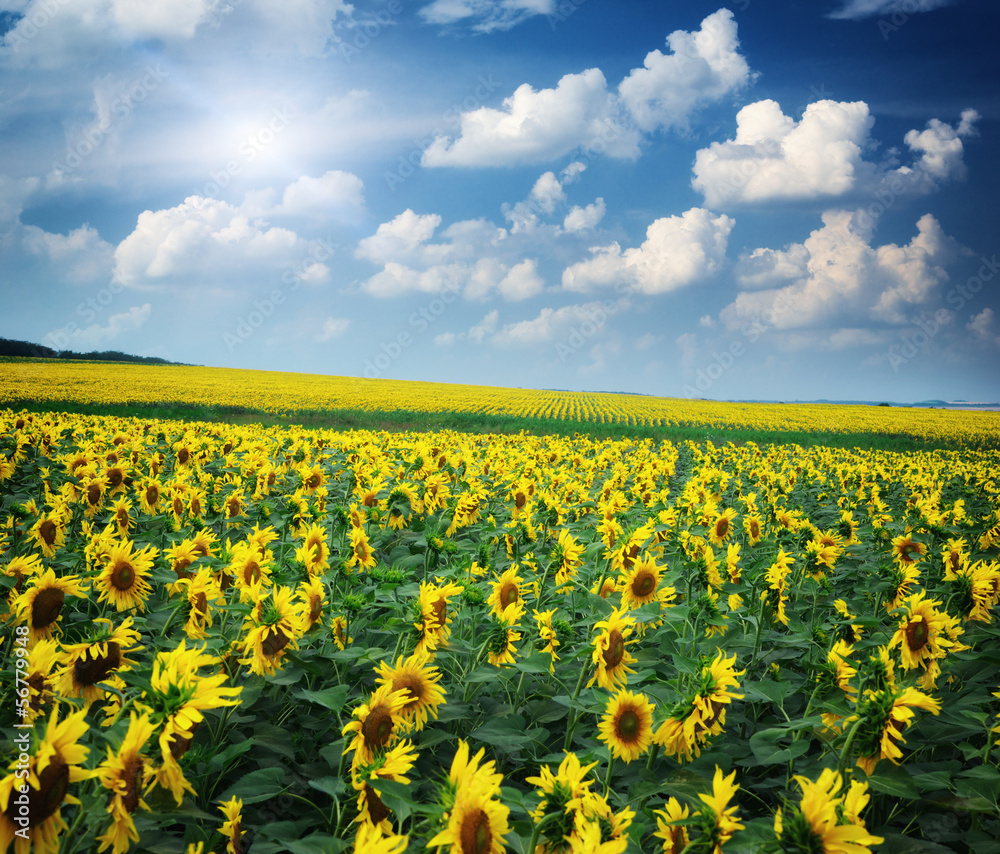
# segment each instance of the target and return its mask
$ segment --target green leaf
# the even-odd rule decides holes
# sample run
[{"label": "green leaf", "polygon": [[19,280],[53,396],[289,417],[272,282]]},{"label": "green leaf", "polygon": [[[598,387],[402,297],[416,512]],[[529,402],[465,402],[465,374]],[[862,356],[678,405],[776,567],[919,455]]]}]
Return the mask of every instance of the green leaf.
[{"label": "green leaf", "polygon": [[212,769],[217,768],[225,768],[235,759],[250,750],[253,745],[252,739],[247,739],[238,743],[231,744],[219,752],[215,754],[209,762],[208,767]]},{"label": "green leaf", "polygon": [[225,801],[235,797],[241,798],[244,804],[251,804],[260,802],[276,796],[283,791],[282,783],[285,776],[285,768],[278,766],[272,766],[254,771],[244,776],[226,791],[219,799]]},{"label": "green leaf", "polygon": [[915,800],[919,798],[919,793],[915,784],[908,771],[901,767],[893,765],[888,762],[882,762],[878,768],[878,772],[868,777],[867,783],[871,789],[900,798]]},{"label": "green leaf", "polygon": [[330,795],[331,797],[336,798],[345,790],[346,786],[344,780],[338,777],[329,776],[307,781],[308,785],[312,788]]},{"label": "green leaf", "polygon": [[345,706],[350,690],[348,685],[338,685],[333,687],[317,691],[302,689],[294,692],[294,696],[311,701],[333,711],[340,712]]},{"label": "green leaf", "polygon": [[402,822],[410,815],[415,804],[411,796],[409,785],[395,781],[379,779],[372,779],[367,782],[378,792],[382,801],[398,818]]},{"label": "green leaf", "polygon": [[516,662],[512,665],[514,669],[528,673],[548,673],[550,664],[552,660],[550,655],[545,652],[539,652]]},{"label": "green leaf", "polygon": [[809,739],[804,738],[794,742],[787,748],[778,748],[778,742],[790,734],[788,728],[771,728],[756,733],[750,738],[749,743],[758,764],[764,765],[781,764],[805,754],[809,749],[810,743]]}]

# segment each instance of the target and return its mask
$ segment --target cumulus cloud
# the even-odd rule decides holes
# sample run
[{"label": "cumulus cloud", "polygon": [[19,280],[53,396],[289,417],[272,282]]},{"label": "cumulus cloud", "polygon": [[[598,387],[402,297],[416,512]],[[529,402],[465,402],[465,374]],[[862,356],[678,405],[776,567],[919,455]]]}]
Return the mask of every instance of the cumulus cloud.
[{"label": "cumulus cloud", "polygon": [[285,188],[281,203],[273,209],[272,215],[298,216],[318,219],[354,217],[364,212],[365,208],[362,180],[352,173],[335,170],[331,170],[317,178],[303,176]]},{"label": "cumulus cloud", "polygon": [[605,203],[603,197],[598,197],[595,202],[584,207],[574,206],[564,219],[563,227],[566,232],[574,232],[583,231],[595,228],[603,218],[606,211]]},{"label": "cumulus cloud", "polygon": [[974,109],[964,110],[957,127],[933,118],[923,131],[910,130],[903,139],[914,156],[913,163],[892,169],[863,159],[864,151],[872,146],[869,133],[875,122],[866,103],[822,100],[809,104],[798,122],[783,113],[777,102],[768,99],[747,105],[738,112],[736,137],[697,151],[691,185],[705,196],[706,206],[723,208],[741,204],[786,200],[842,197],[853,192],[875,193],[886,186],[894,196],[927,192],[947,180],[965,177],[963,138],[974,135],[979,115]]},{"label": "cumulus cloud", "polygon": [[[155,288],[167,286],[194,287],[213,286],[221,282],[240,282],[265,270],[271,274],[303,260],[309,243],[288,229],[268,226],[250,218],[239,208],[219,200],[190,196],[183,203],[172,208],[144,212],[139,215],[135,228],[115,249],[115,274],[127,285],[139,288]],[[329,273],[324,264],[312,265],[321,268]]]},{"label": "cumulus cloud", "polygon": [[992,308],[986,307],[970,319],[966,326],[976,340],[994,347],[1000,347],[1000,325]]},{"label": "cumulus cloud", "polygon": [[502,348],[522,348],[538,346],[568,336],[573,329],[578,329],[585,324],[601,326],[606,322],[608,315],[604,305],[600,300],[578,305],[570,305],[555,309],[548,307],[543,308],[535,318],[507,324],[491,335],[490,341],[494,346]]},{"label": "cumulus cloud", "polygon": [[719,315],[730,330],[751,322],[781,330],[869,328],[873,325],[899,325],[907,322],[935,301],[948,277],[947,268],[961,247],[945,234],[935,218],[928,213],[917,221],[917,234],[905,245],[871,246],[871,229],[857,212],[833,210],[823,213],[823,226],[813,231],[805,241],[782,250],[756,250],[750,257],[765,258],[769,268],[751,275],[751,284],[788,282],[782,286],[742,292]]},{"label": "cumulus cloud", "polygon": [[418,214],[408,209],[392,220],[379,226],[375,234],[359,241],[356,256],[384,266],[382,270],[363,282],[361,289],[372,295],[387,298],[410,292],[434,293],[444,290],[462,291],[467,299],[483,300],[497,294],[510,303],[537,296],[544,288],[544,282],[538,272],[536,258],[522,259],[512,263],[494,254],[507,237],[507,232],[482,220],[460,221],[444,230],[437,241],[432,241],[442,218],[436,214]]},{"label": "cumulus cloud", "polygon": [[[617,158],[637,158],[642,134],[684,125],[697,106],[719,99],[747,84],[753,75],[740,52],[732,12],[723,8],[704,19],[698,32],[675,31],[667,37],[668,54],[655,50],[646,55],[643,67],[632,70],[613,93],[601,69],[593,68],[563,76],[555,88],[537,90],[525,82],[504,100],[500,109],[484,106],[462,113],[458,137],[439,135],[423,152],[422,165],[430,167],[502,166],[537,163],[555,159],[581,147]],[[442,0],[441,5],[458,12],[471,6],[469,0]]]},{"label": "cumulus cloud", "polygon": [[530,18],[539,15],[551,15],[555,12],[556,0],[435,0],[420,10],[420,17],[428,23],[440,25],[468,24],[473,31],[483,33],[508,30]]},{"label": "cumulus cloud", "polygon": [[584,292],[615,285],[628,287],[647,294],[667,293],[706,278],[720,271],[724,265],[728,236],[736,221],[725,215],[715,216],[705,208],[693,208],[681,214],[657,219],[647,228],[646,239],[640,246],[623,250],[618,243],[591,249],[592,257],[564,269],[561,286],[566,290]]},{"label": "cumulus cloud", "polygon": [[325,319],[320,331],[315,338],[319,342],[326,342],[343,334],[350,327],[350,319],[342,318],[331,316]]},{"label": "cumulus cloud", "polygon": [[657,49],[647,54],[642,68],[633,69],[619,85],[619,95],[640,129],[647,133],[676,126],[686,127],[688,118],[696,106],[719,99],[747,85],[752,79],[751,69],[740,53],[736,22],[730,9],[720,9],[703,20],[698,31],[690,32],[678,30],[667,36],[668,55]]},{"label": "cumulus cloud", "polygon": [[87,223],[65,235],[47,232],[37,226],[29,225],[24,227],[23,243],[26,249],[34,255],[46,258],[53,263],[61,279],[73,284],[91,283],[100,279],[107,279],[113,264],[114,247],[100,237],[99,233]]},{"label": "cumulus cloud", "polygon": [[[135,331],[142,327],[152,314],[151,304],[146,303],[141,306],[133,306],[126,312],[111,315],[105,325],[93,324],[75,332],[72,338],[72,346],[77,350],[94,350],[104,348],[123,334]],[[45,334],[47,339],[57,341],[65,337],[65,330],[61,328]]]},{"label": "cumulus cloud", "polygon": [[926,12],[949,5],[953,0],[845,0],[842,7],[829,13],[828,17],[835,19],[859,20],[878,15],[890,15],[894,13],[901,13],[909,15]]},{"label": "cumulus cloud", "polygon": [[808,105],[799,123],[784,114],[776,101],[765,100],[747,105],[737,113],[737,131],[734,139],[714,143],[696,153],[692,186],[704,195],[706,204],[711,207],[776,199],[800,199],[841,195],[852,189],[862,166],[862,151],[873,123],[866,103],[823,100]]}]

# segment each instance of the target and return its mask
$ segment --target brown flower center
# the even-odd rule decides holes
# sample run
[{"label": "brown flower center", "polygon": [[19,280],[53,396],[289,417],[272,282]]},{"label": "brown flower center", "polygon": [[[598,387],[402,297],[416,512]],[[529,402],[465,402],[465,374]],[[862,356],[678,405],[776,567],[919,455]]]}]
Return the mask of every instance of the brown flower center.
[{"label": "brown flower center", "polygon": [[391,713],[385,705],[378,705],[370,710],[363,723],[361,730],[365,746],[370,752],[382,749],[388,743],[393,731],[393,723]]},{"label": "brown flower center", "polygon": [[728,518],[722,517],[716,521],[715,532],[717,538],[724,538],[728,534],[729,528],[729,522]]},{"label": "brown flower center", "polygon": [[321,478],[319,474],[313,473],[305,480],[305,486],[310,489],[315,489],[319,487],[321,483]]},{"label": "brown flower center", "polygon": [[[58,810],[68,790],[70,772],[69,767],[57,753],[50,760],[44,771],[38,774],[39,786],[37,790],[29,786],[28,794],[29,802],[28,811],[29,827],[34,828],[39,826]],[[14,818],[17,809],[12,795],[7,812],[8,817]]]},{"label": "brown flower center", "polygon": [[107,645],[107,654],[103,656],[97,654],[92,657],[86,654],[74,664],[73,680],[76,684],[88,687],[106,680],[110,673],[119,667],[122,661],[121,647],[117,642],[109,641]]},{"label": "brown flower center", "polygon": [[618,666],[622,661],[624,657],[624,639],[621,633],[618,629],[612,629],[608,636],[607,646],[602,655],[603,660],[607,669],[612,669]]},{"label": "brown flower center", "polygon": [[181,448],[177,455],[177,461],[183,465],[187,463],[189,459],[190,455],[188,448]]},{"label": "brown flower center", "polygon": [[907,624],[905,631],[906,642],[908,647],[912,652],[916,652],[922,649],[929,641],[929,628],[925,620],[922,616],[917,616],[912,618]]},{"label": "brown flower center", "polygon": [[56,587],[48,587],[40,591],[34,599],[31,610],[31,627],[37,630],[43,629],[55,623],[59,615],[65,599],[65,591]]},{"label": "brown flower center", "polygon": [[142,786],[144,769],[143,760],[135,754],[126,762],[121,776],[125,786],[125,791],[121,798],[122,805],[130,815],[138,808]]},{"label": "brown flower center", "polygon": [[159,489],[154,485],[150,485],[145,491],[145,500],[150,507],[155,506],[159,499]]},{"label": "brown flower center", "polygon": [[615,731],[619,740],[628,743],[632,743],[637,742],[641,727],[641,722],[639,717],[635,710],[629,708],[620,714],[615,722]]},{"label": "brown flower center", "polygon": [[445,597],[441,596],[431,606],[436,623],[430,628],[441,628],[446,624],[447,612],[447,601]]},{"label": "brown flower center", "polygon": [[492,834],[488,815],[481,809],[470,810],[463,818],[459,834],[462,854],[488,854],[492,847]]},{"label": "brown flower center", "polygon": [[87,500],[90,505],[94,506],[98,505],[102,497],[102,490],[100,484],[96,483],[92,483],[88,486],[87,493]]},{"label": "brown flower center", "polygon": [[518,588],[516,584],[512,582],[506,582],[500,589],[499,599],[501,610],[505,609],[512,603],[518,601]]},{"label": "brown flower center", "polygon": [[120,560],[112,567],[110,575],[110,582],[113,587],[120,591],[127,591],[131,589],[135,583],[136,579],[136,572],[134,567],[126,560]]},{"label": "brown flower center", "polygon": [[248,560],[244,567],[243,574],[244,582],[249,585],[260,580],[261,574],[261,569],[259,564],[253,560]]},{"label": "brown flower center", "polygon": [[199,721],[193,724],[191,728],[191,738],[182,738],[175,734],[171,734],[169,745],[171,756],[175,761],[183,757],[189,749],[195,734],[201,722]]},{"label": "brown flower center", "polygon": [[656,585],[656,578],[654,574],[647,570],[641,570],[635,577],[632,584],[632,591],[634,596],[638,598],[646,597],[654,592]]},{"label": "brown flower center", "polygon": [[49,519],[45,519],[39,527],[39,535],[46,545],[51,547],[55,543],[58,531],[56,523]]},{"label": "brown flower center", "polygon": [[390,816],[390,812],[381,799],[377,791],[365,782],[365,799],[371,822],[377,825]]},{"label": "brown flower center", "polygon": [[407,674],[393,680],[392,687],[393,691],[406,690],[410,698],[407,701],[404,708],[409,708],[419,704],[424,694],[424,688],[423,681],[418,677]]},{"label": "brown flower center", "polygon": [[283,650],[290,640],[280,627],[273,625],[261,644],[261,649],[264,654],[269,657],[273,657]]}]

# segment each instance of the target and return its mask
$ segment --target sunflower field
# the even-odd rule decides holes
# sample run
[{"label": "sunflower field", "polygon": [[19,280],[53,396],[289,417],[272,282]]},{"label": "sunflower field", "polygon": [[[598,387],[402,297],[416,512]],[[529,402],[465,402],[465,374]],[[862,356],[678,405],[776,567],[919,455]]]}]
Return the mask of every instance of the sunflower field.
[{"label": "sunflower field", "polygon": [[942,450],[917,453],[554,436],[348,431],[41,413],[0,409],[0,727],[0,851],[306,854],[328,852],[473,854],[603,852],[1000,852],[1000,630],[1000,451]]}]

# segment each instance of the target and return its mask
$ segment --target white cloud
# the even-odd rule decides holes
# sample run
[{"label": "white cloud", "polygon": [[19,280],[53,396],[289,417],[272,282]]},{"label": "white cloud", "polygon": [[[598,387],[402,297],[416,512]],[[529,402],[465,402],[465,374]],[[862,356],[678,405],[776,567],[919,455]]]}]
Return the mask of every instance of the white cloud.
[{"label": "white cloud", "polygon": [[111,16],[122,32],[135,39],[172,39],[191,38],[198,27],[220,3],[216,0],[161,0],[155,3],[149,3],[144,0],[111,0]]},{"label": "white cloud", "polygon": [[342,318],[331,316],[324,320],[320,333],[316,336],[316,340],[320,342],[326,342],[343,334],[350,327],[350,319]]},{"label": "white cloud", "polygon": [[953,179],[965,179],[966,169],[963,158],[964,152],[962,137],[976,134],[975,125],[981,116],[974,110],[967,109],[962,112],[959,124],[955,127],[935,119],[930,120],[923,131],[909,130],[903,139],[912,152],[921,154],[912,169],[905,167],[897,171],[904,173],[919,172],[928,177],[932,183]]},{"label": "white cloud", "polygon": [[272,215],[300,216],[316,219],[337,218],[343,219],[360,215],[365,209],[362,180],[352,173],[335,170],[330,170],[320,177],[303,176],[284,189],[281,203],[272,210]]},{"label": "white cloud", "polygon": [[526,259],[509,269],[497,288],[507,301],[521,301],[537,295],[543,291],[544,283],[537,271],[537,261],[533,259]]},{"label": "white cloud", "polygon": [[895,13],[901,13],[906,16],[929,11],[949,5],[953,0],[844,0],[844,5],[827,16],[834,19],[843,19],[858,20],[879,15],[891,15]]},{"label": "white cloud", "polygon": [[113,264],[114,247],[102,239],[96,230],[86,224],[64,235],[51,233],[32,225],[25,226],[23,241],[25,248],[35,255],[45,257],[55,265],[61,278],[70,283],[77,284],[93,282],[99,279],[106,280],[110,274]]},{"label": "white cloud", "polygon": [[483,319],[477,324],[470,328],[467,334],[468,339],[476,343],[481,343],[485,338],[496,330],[499,320],[499,310],[493,309],[485,315]]},{"label": "white cloud", "polygon": [[[647,54],[643,68],[633,69],[622,81],[616,93],[609,91],[605,76],[598,67],[562,76],[555,88],[537,90],[525,82],[503,101],[501,109],[483,106],[461,114],[459,136],[440,135],[423,151],[422,165],[429,167],[458,166],[497,166],[538,163],[561,157],[579,147],[618,158],[636,159],[643,133],[685,125],[692,111],[701,104],[719,99],[747,84],[752,77],[745,59],[739,54],[735,23],[729,10],[722,9],[704,19],[698,32],[675,31],[668,36],[669,55],[656,50]],[[470,0],[444,0],[435,7],[460,17],[476,4]]]},{"label": "white cloud", "polygon": [[646,294],[662,294],[681,288],[719,272],[724,264],[728,237],[735,221],[726,215],[715,216],[705,208],[693,208],[681,214],[657,219],[647,228],[646,239],[639,247],[622,250],[618,244],[593,248],[591,258],[568,267],[563,271],[562,284],[564,289],[584,292],[615,285],[626,285]]},{"label": "white cloud", "polygon": [[[935,300],[948,277],[946,266],[955,258],[958,247],[954,240],[944,234],[937,220],[928,213],[917,222],[917,234],[906,245],[887,244],[876,248],[870,245],[871,229],[857,213],[839,210],[823,213],[823,226],[813,231],[803,243],[771,254],[782,259],[794,258],[805,265],[800,275],[784,286],[743,292],[719,314],[728,329],[739,328],[749,322],[780,330],[865,328],[873,324],[904,324]],[[752,255],[764,257],[760,250]]]},{"label": "white cloud", "polygon": [[436,252],[426,245],[441,222],[440,214],[417,214],[411,209],[407,209],[388,222],[378,225],[375,235],[360,240],[356,252],[356,256],[377,263],[407,259],[433,260],[440,259],[446,252],[445,247],[438,246]]},{"label": "white cloud", "polygon": [[574,329],[578,329],[585,324],[601,327],[607,322],[608,313],[602,301],[594,301],[579,305],[570,305],[555,309],[548,307],[543,308],[535,318],[507,324],[491,336],[491,342],[494,346],[505,348],[516,348],[537,346],[567,336]]},{"label": "white cloud", "polygon": [[750,289],[770,287],[800,278],[806,274],[809,252],[803,244],[794,244],[783,250],[776,250],[768,248],[758,248],[748,255],[742,256],[737,263],[735,271],[735,280],[741,288]]},{"label": "white cloud", "polygon": [[714,143],[696,153],[692,186],[704,195],[708,207],[721,207],[742,202],[756,202],[774,199],[800,199],[841,195],[852,189],[862,168],[862,151],[873,123],[866,103],[823,100],[808,105],[799,123],[784,114],[773,99],[748,104],[737,113],[737,131],[734,139]]},{"label": "white cloud", "polygon": [[651,333],[647,333],[634,341],[634,347],[640,351],[647,351],[652,349],[663,341],[663,336]]},{"label": "white cloud", "polygon": [[448,347],[454,345],[458,338],[457,334],[450,332],[446,332],[435,336],[434,339],[434,345],[438,347]]},{"label": "white cloud", "polygon": [[[124,333],[133,332],[142,327],[149,318],[152,312],[150,303],[146,303],[141,306],[133,306],[126,312],[111,315],[106,325],[93,324],[75,332],[70,340],[70,347],[77,351],[88,351],[104,348]],[[65,337],[65,330],[61,328],[49,332],[45,337],[50,340],[59,340]]]},{"label": "white cloud", "polygon": [[[141,288],[155,288],[168,285],[186,287],[213,286],[221,282],[240,283],[265,272],[270,276],[303,259],[307,252],[308,243],[293,232],[283,228],[271,227],[251,219],[239,208],[218,200],[190,196],[181,204],[172,208],[140,213],[134,230],[115,249],[115,272],[126,285]],[[310,266],[328,271],[322,263]]]},{"label": "white cloud", "polygon": [[522,84],[503,103],[502,110],[483,106],[460,115],[461,132],[457,139],[439,135],[423,152],[421,164],[428,167],[451,166],[497,166],[538,163],[563,156],[582,144],[604,139],[609,156],[632,158],[638,155],[638,134],[622,128],[617,120],[615,98],[608,92],[605,77],[599,69],[593,67],[583,72],[562,76],[555,89],[535,90],[529,83]]},{"label": "white cloud", "polygon": [[428,24],[449,25],[460,23],[470,24],[473,31],[484,33],[508,30],[528,19],[538,15],[551,15],[555,12],[557,0],[435,0],[420,10],[419,14]]},{"label": "white cloud", "polygon": [[977,340],[996,347],[1000,347],[1000,325],[992,308],[987,307],[971,318],[966,327]]},{"label": "white cloud", "polygon": [[619,86],[619,93],[639,128],[647,133],[676,126],[686,127],[689,116],[697,105],[716,100],[747,85],[752,77],[748,64],[738,49],[737,26],[730,9],[720,9],[703,20],[698,31],[690,32],[679,30],[667,36],[668,54],[655,50],[647,54],[642,68],[633,69]]},{"label": "white cloud", "polygon": [[598,197],[595,202],[584,207],[574,206],[564,219],[563,228],[568,232],[584,231],[595,228],[603,218],[606,211],[605,203],[603,197]]}]

